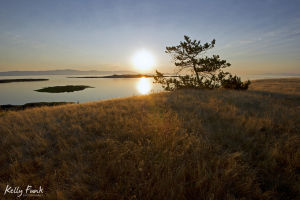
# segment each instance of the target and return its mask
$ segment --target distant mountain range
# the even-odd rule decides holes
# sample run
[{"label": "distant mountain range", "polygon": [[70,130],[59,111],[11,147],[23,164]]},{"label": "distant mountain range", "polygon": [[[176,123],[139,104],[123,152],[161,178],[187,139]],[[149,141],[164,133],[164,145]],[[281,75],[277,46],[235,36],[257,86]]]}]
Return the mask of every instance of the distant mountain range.
[{"label": "distant mountain range", "polygon": [[[100,71],[94,70],[84,71],[76,70],[67,69],[63,70],[58,70],[38,71],[14,71],[0,72],[0,76],[23,76],[42,75],[93,75],[91,76],[98,75],[111,75],[115,74],[119,75],[128,74],[138,74],[137,72],[129,71]],[[254,74],[252,75],[269,76],[300,76],[300,74],[290,73],[263,73],[261,74]],[[173,73],[164,73],[164,75],[177,75],[179,74]],[[155,75],[153,74],[147,74],[150,75]]]},{"label": "distant mountain range", "polygon": [[137,74],[136,72],[128,71],[99,71],[95,70],[83,71],[67,69],[65,70],[57,70],[39,71],[16,71],[0,72],[0,76],[22,76],[41,75],[104,75],[123,74]]},{"label": "distant mountain range", "polygon": [[300,76],[300,74],[290,73],[264,73],[260,74],[255,74],[253,75],[258,75],[273,76]]}]

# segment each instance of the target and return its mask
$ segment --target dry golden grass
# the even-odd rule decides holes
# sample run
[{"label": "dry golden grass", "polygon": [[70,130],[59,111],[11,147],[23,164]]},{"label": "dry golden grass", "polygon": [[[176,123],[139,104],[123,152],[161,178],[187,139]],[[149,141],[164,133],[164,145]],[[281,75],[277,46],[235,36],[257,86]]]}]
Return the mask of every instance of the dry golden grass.
[{"label": "dry golden grass", "polygon": [[18,112],[10,112],[0,118],[1,147],[0,164],[0,190],[4,199],[17,198],[15,194],[3,194],[7,185],[24,189],[29,185],[44,189],[42,197],[28,197],[27,199],[171,199],[296,199],[300,197],[300,79],[270,79],[253,81],[248,91],[206,90],[181,91],[81,104],[36,108]]}]

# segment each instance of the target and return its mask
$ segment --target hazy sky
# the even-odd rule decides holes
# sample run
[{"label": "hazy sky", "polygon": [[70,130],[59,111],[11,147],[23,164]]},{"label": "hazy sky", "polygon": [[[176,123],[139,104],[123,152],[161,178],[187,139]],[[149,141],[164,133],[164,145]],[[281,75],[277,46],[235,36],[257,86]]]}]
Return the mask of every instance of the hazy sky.
[{"label": "hazy sky", "polygon": [[232,64],[228,71],[239,74],[272,73],[300,73],[300,0],[209,0],[185,1],[173,0],[168,1],[160,0],[122,0],[118,1],[98,0],[21,0],[17,1],[5,0],[0,0],[0,72],[19,70],[23,71],[64,69],[112,71],[123,70],[140,71],[133,65],[132,58],[139,50],[144,49],[151,53],[155,59],[154,65],[148,72],[154,73],[156,69],[163,72],[173,72],[174,66],[169,55],[164,52],[166,46],[176,46],[187,35],[204,43],[216,39],[215,48],[207,53],[208,57],[215,53]]}]

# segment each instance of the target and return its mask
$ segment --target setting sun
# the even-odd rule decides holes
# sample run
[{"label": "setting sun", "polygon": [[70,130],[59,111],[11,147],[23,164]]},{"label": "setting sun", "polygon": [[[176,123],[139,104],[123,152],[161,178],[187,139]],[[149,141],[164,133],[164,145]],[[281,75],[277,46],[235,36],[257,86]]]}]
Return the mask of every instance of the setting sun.
[{"label": "setting sun", "polygon": [[148,51],[142,50],[135,54],[134,58],[133,56],[133,61],[135,65],[135,66],[143,70],[150,68],[153,65],[154,61],[154,60],[152,56]]}]

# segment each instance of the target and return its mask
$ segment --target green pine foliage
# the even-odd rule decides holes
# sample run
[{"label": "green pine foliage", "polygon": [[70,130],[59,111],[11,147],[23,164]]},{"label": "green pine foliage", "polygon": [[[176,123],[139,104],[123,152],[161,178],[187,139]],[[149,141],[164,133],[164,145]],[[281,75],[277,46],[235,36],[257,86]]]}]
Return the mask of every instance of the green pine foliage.
[{"label": "green pine foliage", "polygon": [[225,60],[221,60],[218,54],[211,57],[202,57],[208,50],[213,48],[215,44],[215,39],[210,42],[212,43],[206,43],[203,45],[199,44],[202,42],[196,40],[192,41],[188,36],[184,36],[185,41],[179,43],[181,44],[177,46],[167,47],[165,52],[170,54],[174,63],[176,67],[175,71],[178,73],[186,70],[191,72],[191,75],[179,76],[176,78],[165,78],[163,74],[157,71],[156,72],[156,76],[154,76],[155,82],[153,83],[158,83],[162,84],[163,88],[168,91],[171,91],[183,89],[213,89],[217,88],[222,87],[226,89],[232,89],[247,90],[251,82],[243,83],[239,77],[233,76],[228,72],[224,72],[223,69],[232,65]]},{"label": "green pine foliage", "polygon": [[234,76],[232,76],[231,73],[227,79],[223,79],[221,83],[221,84],[224,89],[228,89],[243,90],[247,90],[250,84],[251,84],[250,80],[249,80],[245,83],[242,82],[240,77]]}]

